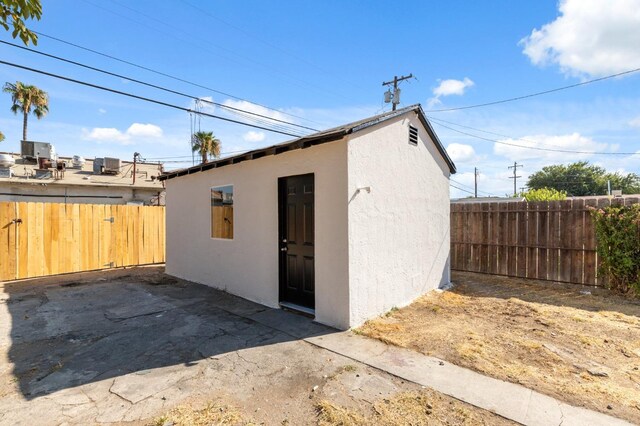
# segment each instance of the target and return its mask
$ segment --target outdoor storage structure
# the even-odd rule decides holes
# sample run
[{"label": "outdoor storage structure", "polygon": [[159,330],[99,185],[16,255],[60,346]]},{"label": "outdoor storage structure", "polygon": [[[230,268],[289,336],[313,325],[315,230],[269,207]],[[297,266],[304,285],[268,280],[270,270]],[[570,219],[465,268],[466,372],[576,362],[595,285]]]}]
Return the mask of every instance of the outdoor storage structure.
[{"label": "outdoor storage structure", "polygon": [[165,174],[159,178],[166,180],[167,274],[209,285],[270,307],[284,306],[313,314],[317,322],[343,329],[356,326],[395,307],[404,306],[425,292],[447,284],[450,278],[449,179],[455,168],[420,107],[416,105],[317,133],[284,143]]}]

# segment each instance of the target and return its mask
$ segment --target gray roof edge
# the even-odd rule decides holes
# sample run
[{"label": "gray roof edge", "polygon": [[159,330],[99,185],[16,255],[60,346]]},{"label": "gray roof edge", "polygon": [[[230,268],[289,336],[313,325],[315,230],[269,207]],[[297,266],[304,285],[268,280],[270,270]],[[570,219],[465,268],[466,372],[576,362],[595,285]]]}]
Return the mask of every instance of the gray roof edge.
[{"label": "gray roof edge", "polygon": [[245,161],[259,158],[269,155],[273,155],[297,149],[307,148],[311,146],[340,140],[346,136],[384,122],[412,111],[416,113],[442,157],[447,164],[451,173],[456,173],[456,168],[425,115],[420,104],[416,104],[398,110],[385,113],[329,129],[279,144],[253,150],[247,152],[191,167],[164,173],[157,178],[161,180],[166,180]]}]

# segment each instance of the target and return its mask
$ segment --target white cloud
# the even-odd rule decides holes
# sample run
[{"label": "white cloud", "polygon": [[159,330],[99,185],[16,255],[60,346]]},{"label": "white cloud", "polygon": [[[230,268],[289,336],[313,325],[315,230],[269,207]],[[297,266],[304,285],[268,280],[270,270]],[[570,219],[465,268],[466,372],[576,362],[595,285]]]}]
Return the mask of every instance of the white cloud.
[{"label": "white cloud", "polygon": [[524,48],[523,52],[528,56],[534,65],[557,64],[564,74],[579,76],[601,76],[640,67],[640,2],[636,0],[561,0],[559,4],[560,16],[553,21],[544,25],[539,29],[534,29],[531,34],[520,41]]},{"label": "white cloud", "polygon": [[468,88],[476,84],[470,79],[466,77],[462,80],[451,79],[439,80],[439,85],[432,90],[434,96],[428,100],[429,107],[433,107],[433,106],[441,103],[440,97],[454,95],[462,96]]},{"label": "white cloud", "polygon": [[83,137],[88,140],[92,140],[99,143],[106,142],[115,142],[124,145],[129,145],[135,143],[134,139],[157,139],[163,137],[163,130],[158,126],[151,124],[134,123],[124,132],[123,132],[115,128],[94,128],[90,130],[83,129]]},{"label": "white cloud", "polygon": [[473,147],[469,145],[456,143],[452,143],[447,146],[446,150],[449,155],[454,162],[466,162],[474,159],[476,155]]},{"label": "white cloud", "polygon": [[91,131],[86,133],[85,136],[87,139],[94,140],[98,142],[117,142],[125,144],[128,142],[129,138],[127,135],[115,128],[93,128]]},{"label": "white cloud", "polygon": [[629,124],[632,127],[640,127],[640,116],[638,116],[630,121]]},{"label": "white cloud", "polygon": [[[494,153],[505,157],[512,161],[520,161],[526,158],[533,159],[537,161],[551,160],[556,163],[580,161],[589,159],[594,156],[592,154],[572,153],[566,153],[555,151],[546,151],[542,149],[590,152],[596,151],[600,152],[604,151],[611,150],[611,147],[603,143],[599,143],[588,137],[583,136],[578,133],[563,135],[536,135],[526,136],[520,139],[504,139],[499,141],[508,144],[520,145],[521,147],[495,143],[493,149]],[[541,148],[541,150],[533,150],[522,147],[531,147]]]},{"label": "white cloud", "polygon": [[99,108],[98,111],[99,114],[106,114],[107,112],[107,110],[103,108]]},{"label": "white cloud", "polygon": [[243,139],[248,142],[260,142],[264,140],[266,135],[262,132],[253,131],[249,131],[243,135]]},{"label": "white cloud", "polygon": [[433,89],[433,93],[436,97],[454,95],[463,95],[466,89],[474,85],[473,81],[466,77],[462,80],[448,79],[444,80],[440,80],[440,84],[435,88]]},{"label": "white cloud", "polygon": [[163,136],[163,132],[161,127],[151,124],[134,123],[127,129],[126,134],[132,137],[154,138],[158,138]]}]

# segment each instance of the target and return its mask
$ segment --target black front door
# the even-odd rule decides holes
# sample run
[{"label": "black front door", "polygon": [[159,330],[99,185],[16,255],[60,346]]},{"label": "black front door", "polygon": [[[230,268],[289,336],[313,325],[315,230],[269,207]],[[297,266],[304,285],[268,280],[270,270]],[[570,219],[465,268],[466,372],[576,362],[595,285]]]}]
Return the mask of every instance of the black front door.
[{"label": "black front door", "polygon": [[279,178],[279,246],[280,302],[285,302],[312,309],[315,307],[314,240],[314,174],[308,174],[283,178]]}]

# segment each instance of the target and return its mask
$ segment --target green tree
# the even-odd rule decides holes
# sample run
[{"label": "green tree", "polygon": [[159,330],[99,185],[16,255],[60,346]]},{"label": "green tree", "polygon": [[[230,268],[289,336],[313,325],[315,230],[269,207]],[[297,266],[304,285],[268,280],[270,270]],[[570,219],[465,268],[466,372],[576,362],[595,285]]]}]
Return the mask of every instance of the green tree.
[{"label": "green tree", "polygon": [[0,142],[4,141],[5,137],[4,135],[0,130]]},{"label": "green tree", "polygon": [[33,19],[41,20],[42,12],[42,6],[40,0],[0,0],[0,24],[5,30],[10,31],[10,26],[13,26],[12,35],[13,38],[19,37],[26,46],[31,42],[36,46],[38,39],[37,35],[26,27],[24,20]]},{"label": "green tree", "polygon": [[202,158],[202,163],[207,163],[210,154],[214,159],[220,157],[221,151],[221,141],[214,136],[212,132],[207,132],[201,131],[193,134],[193,143],[192,150],[199,153]]},{"label": "green tree", "polygon": [[613,173],[607,172],[604,168],[581,161],[567,165],[554,165],[544,167],[539,171],[531,175],[528,180],[527,185],[530,189],[537,189],[548,188],[563,192],[571,196],[607,195],[608,186],[606,182],[611,181],[611,189],[620,189],[627,194],[640,192],[640,176],[634,173],[624,175],[617,172]]},{"label": "green tree", "polygon": [[530,202],[541,201],[561,201],[566,199],[567,194],[563,191],[559,191],[555,189],[551,188],[543,188],[539,189],[531,189],[525,192],[521,192],[518,196],[523,197]]},{"label": "green tree", "polygon": [[15,84],[11,83],[6,83],[3,88],[4,92],[11,94],[12,102],[11,110],[15,115],[19,112],[23,112],[23,140],[27,140],[27,131],[28,115],[32,112],[39,119],[43,118],[49,111],[48,104],[49,103],[48,94],[44,91],[33,85],[26,85],[18,81]]}]

